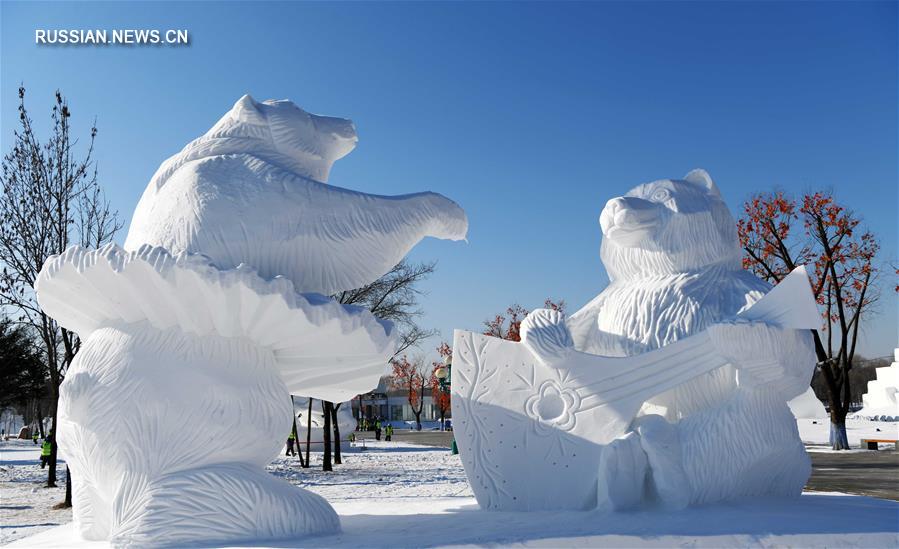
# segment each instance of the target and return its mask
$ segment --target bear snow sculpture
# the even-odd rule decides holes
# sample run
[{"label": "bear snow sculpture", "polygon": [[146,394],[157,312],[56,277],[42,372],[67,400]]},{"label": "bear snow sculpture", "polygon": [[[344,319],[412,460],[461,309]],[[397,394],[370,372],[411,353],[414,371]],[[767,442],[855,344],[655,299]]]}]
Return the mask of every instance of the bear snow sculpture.
[{"label": "bear snow sculpture", "polygon": [[[735,222],[710,176],[704,170],[694,170],[682,180],[661,180],[638,186],[623,196],[609,201],[599,216],[603,236],[601,257],[611,282],[602,293],[567,320],[575,349],[604,356],[631,356],[656,349],[735,317],[766,293],[771,286],[743,269]],[[772,342],[781,346],[788,375],[774,384],[758,389],[741,382],[739,372],[732,366],[722,367],[648,400],[640,415],[663,415],[636,419],[635,426],[656,482],[678,483],[678,488],[654,486],[658,497],[676,506],[688,503],[704,503],[743,495],[766,494],[799,494],[810,472],[810,464],[786,402],[807,390],[815,360],[809,332],[783,331]],[[730,341],[733,362],[754,360],[752,328]]]},{"label": "bear snow sculpture", "polygon": [[75,246],[47,260],[34,286],[42,309],[81,338],[82,345],[60,389],[59,445],[73,469],[74,523],[84,538],[109,541],[115,546],[178,546],[290,538],[339,531],[338,515],[324,499],[267,474],[263,468],[277,453],[291,427],[290,393],[339,403],[374,388],[396,346],[394,325],[378,320],[367,309],[342,305],[325,295],[366,285],[385,273],[425,236],[461,240],[468,229],[464,211],[450,199],[431,193],[393,197],[369,195],[324,184],[332,162],[352,150],[356,140],[351,121],[311,115],[287,101],[257,103],[246,95],[207,133],[159,168],[136,209],[124,250],[113,243],[95,251]]},{"label": "bear snow sculpture", "polygon": [[189,252],[206,254],[218,268],[232,268],[242,263],[253,266],[264,279],[280,275],[290,279],[297,291],[329,295],[369,284],[396,264],[425,236],[456,240],[464,239],[468,221],[462,209],[454,202],[438,194],[428,192],[398,196],[369,195],[325,184],[333,162],[352,151],[358,138],[350,120],[308,114],[290,101],[257,102],[247,94],[209,131],[162,164],[147,187],[135,211],[124,247],[131,252],[146,244],[165,247],[172,253]]},{"label": "bear snow sculpture", "polygon": [[626,195],[609,201],[599,220],[603,231],[602,257],[612,280],[608,288],[568,320],[557,311],[542,309],[531,312],[521,324],[521,344],[457,330],[454,336],[453,423],[469,481],[481,507],[508,510],[619,509],[660,505],[674,508],[753,495],[799,495],[811,468],[786,402],[808,388],[815,361],[810,331],[821,323],[804,267],[797,268],[773,288],[741,269],[735,224],[710,177],[703,171],[693,171],[682,180],[661,180],[636,187]]}]

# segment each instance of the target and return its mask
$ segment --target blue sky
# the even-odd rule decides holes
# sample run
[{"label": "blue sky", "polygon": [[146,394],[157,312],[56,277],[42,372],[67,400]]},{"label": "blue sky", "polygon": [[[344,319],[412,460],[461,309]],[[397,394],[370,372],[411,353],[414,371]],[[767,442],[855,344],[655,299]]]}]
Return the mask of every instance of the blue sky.
[{"label": "blue sky", "polygon": [[[258,99],[289,98],[311,112],[353,118],[361,139],[356,150],[333,167],[331,184],[388,195],[432,189],[453,198],[467,210],[471,221],[469,244],[426,240],[410,255],[413,260],[439,260],[437,273],[427,282],[422,325],[439,329],[448,340],[454,328],[479,329],[483,320],[514,302],[537,308],[547,296],[567,301],[572,312],[601,291],[608,281],[598,256],[600,233],[597,219],[605,201],[653,178],[680,177],[695,166],[709,170],[735,214],[751,192],[778,188],[794,193],[830,187],[881,238],[883,262],[897,258],[897,3],[540,3],[101,3],[1,3],[0,145],[7,150],[16,118],[16,88],[24,81],[32,114],[42,125],[57,87],[71,100],[75,127],[84,133],[95,115],[99,129],[96,154],[101,179],[115,207],[129,220],[141,192],[159,163],[206,130],[245,92]],[[190,47],[35,46],[35,28],[130,28],[189,29]],[[861,352],[886,356],[897,343],[897,297],[890,291],[895,277],[886,271],[880,311],[865,324]]]}]

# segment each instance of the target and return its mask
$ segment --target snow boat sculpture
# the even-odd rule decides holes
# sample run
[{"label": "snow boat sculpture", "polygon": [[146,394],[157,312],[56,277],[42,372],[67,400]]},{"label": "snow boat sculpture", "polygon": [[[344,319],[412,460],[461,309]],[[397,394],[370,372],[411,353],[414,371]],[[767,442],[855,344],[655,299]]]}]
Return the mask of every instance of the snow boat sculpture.
[{"label": "snow boat sculpture", "polygon": [[521,344],[463,331],[455,331],[452,395],[454,428],[469,481],[482,508],[503,510],[622,509],[656,506],[675,508],[751,495],[799,495],[811,469],[787,402],[807,389],[815,363],[810,330],[821,322],[804,269],[798,268],[773,289],[742,269],[734,222],[707,173],[696,170],[682,180],[663,180],[640,186],[607,204],[600,219],[604,237],[601,253],[612,284],[592,302],[566,320],[558,311],[538,310],[529,314],[521,325]]},{"label": "snow boat sculpture", "polygon": [[309,115],[287,101],[258,103],[246,96],[211,131],[161,166],[138,206],[124,249],[110,244],[96,251],[75,247],[46,261],[35,286],[42,309],[81,337],[81,347],[60,389],[58,442],[73,471],[74,523],[84,538],[109,541],[115,546],[160,546],[291,538],[339,531],[339,518],[325,499],[270,476],[263,469],[279,451],[292,424],[290,393],[339,402],[376,386],[396,343],[393,327],[360,308],[342,305],[322,294],[372,283],[424,236],[463,239],[468,226],[464,212],[450,200],[432,193],[394,197],[368,195],[325,185],[330,162],[351,150],[356,137],[350,121]]}]

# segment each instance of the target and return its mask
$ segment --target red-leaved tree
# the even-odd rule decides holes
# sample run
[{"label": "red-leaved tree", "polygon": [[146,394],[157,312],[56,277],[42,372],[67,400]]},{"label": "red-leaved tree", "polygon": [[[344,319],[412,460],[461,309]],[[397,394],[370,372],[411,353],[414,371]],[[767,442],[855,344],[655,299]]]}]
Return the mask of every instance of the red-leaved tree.
[{"label": "red-leaved tree", "polygon": [[406,391],[407,399],[416,421],[416,429],[421,431],[421,415],[423,408],[424,389],[429,386],[429,381],[433,374],[426,372],[423,361],[419,359],[409,360],[406,355],[391,360],[392,372],[389,381],[391,388]]},{"label": "red-leaved tree", "polygon": [[[505,314],[498,314],[493,318],[484,321],[485,328],[484,335],[492,336],[511,341],[520,341],[520,325],[529,312],[529,311],[516,303],[507,308]],[[544,307],[550,309],[559,311],[564,313],[565,304],[564,300],[555,302],[548,298],[544,303]]]},{"label": "red-leaved tree", "polygon": [[878,297],[874,281],[877,271],[874,261],[880,246],[872,233],[859,228],[860,220],[852,211],[836,202],[831,193],[820,192],[805,195],[798,201],[780,192],[755,195],[744,204],[744,215],[738,222],[738,231],[741,245],[744,251],[743,267],[775,285],[795,267],[801,265],[809,265],[813,292],[822,312],[822,329],[812,331],[818,362],[816,374],[824,377],[831,420],[831,444],[834,449],[848,449],[845,427],[845,420],[852,399],[849,373],[852,369],[861,319]]}]

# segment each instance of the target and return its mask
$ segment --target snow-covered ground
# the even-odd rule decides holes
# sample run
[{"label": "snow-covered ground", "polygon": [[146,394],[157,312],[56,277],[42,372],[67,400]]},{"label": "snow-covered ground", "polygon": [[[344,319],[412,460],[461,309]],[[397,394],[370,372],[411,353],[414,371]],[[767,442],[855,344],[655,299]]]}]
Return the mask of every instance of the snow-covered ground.
[{"label": "snow-covered ground", "polygon": [[60,461],[57,471],[58,488],[44,488],[47,478],[47,470],[39,468],[40,445],[36,445],[30,440],[12,439],[8,441],[0,441],[0,545],[71,521],[72,517],[70,509],[52,510],[52,506],[63,501],[65,493],[65,463]]},{"label": "snow-covered ground", "polygon": [[[899,440],[899,422],[873,421],[850,416],[847,420],[847,439],[853,451],[860,451],[860,439],[884,439]],[[829,441],[829,434],[830,426],[829,419],[798,419],[797,422],[801,438],[809,452],[827,452],[832,451]]]},{"label": "snow-covered ground", "polygon": [[[866,497],[811,492],[796,500],[749,500],[713,507],[693,508],[678,512],[592,513],[505,513],[480,511],[468,486],[460,459],[444,449],[384,441],[367,443],[368,451],[347,453],[332,473],[320,472],[320,455],[313,454],[313,469],[301,469],[296,458],[279,457],[268,467],[271,473],[327,497],[341,516],[343,534],[309,539],[302,542],[277,542],[276,547],[413,547],[498,545],[518,547],[673,546],[710,547],[739,546],[816,546],[899,547],[899,503]],[[45,477],[36,463],[37,450],[30,442],[12,441],[0,444],[0,526],[0,544],[17,540],[12,547],[102,547],[106,544],[79,541],[73,534],[70,512],[47,510],[53,502],[62,500],[62,488],[50,491],[39,487]],[[826,432],[799,426],[805,439],[826,443]],[[849,431],[859,438],[867,432],[861,427]]]}]

